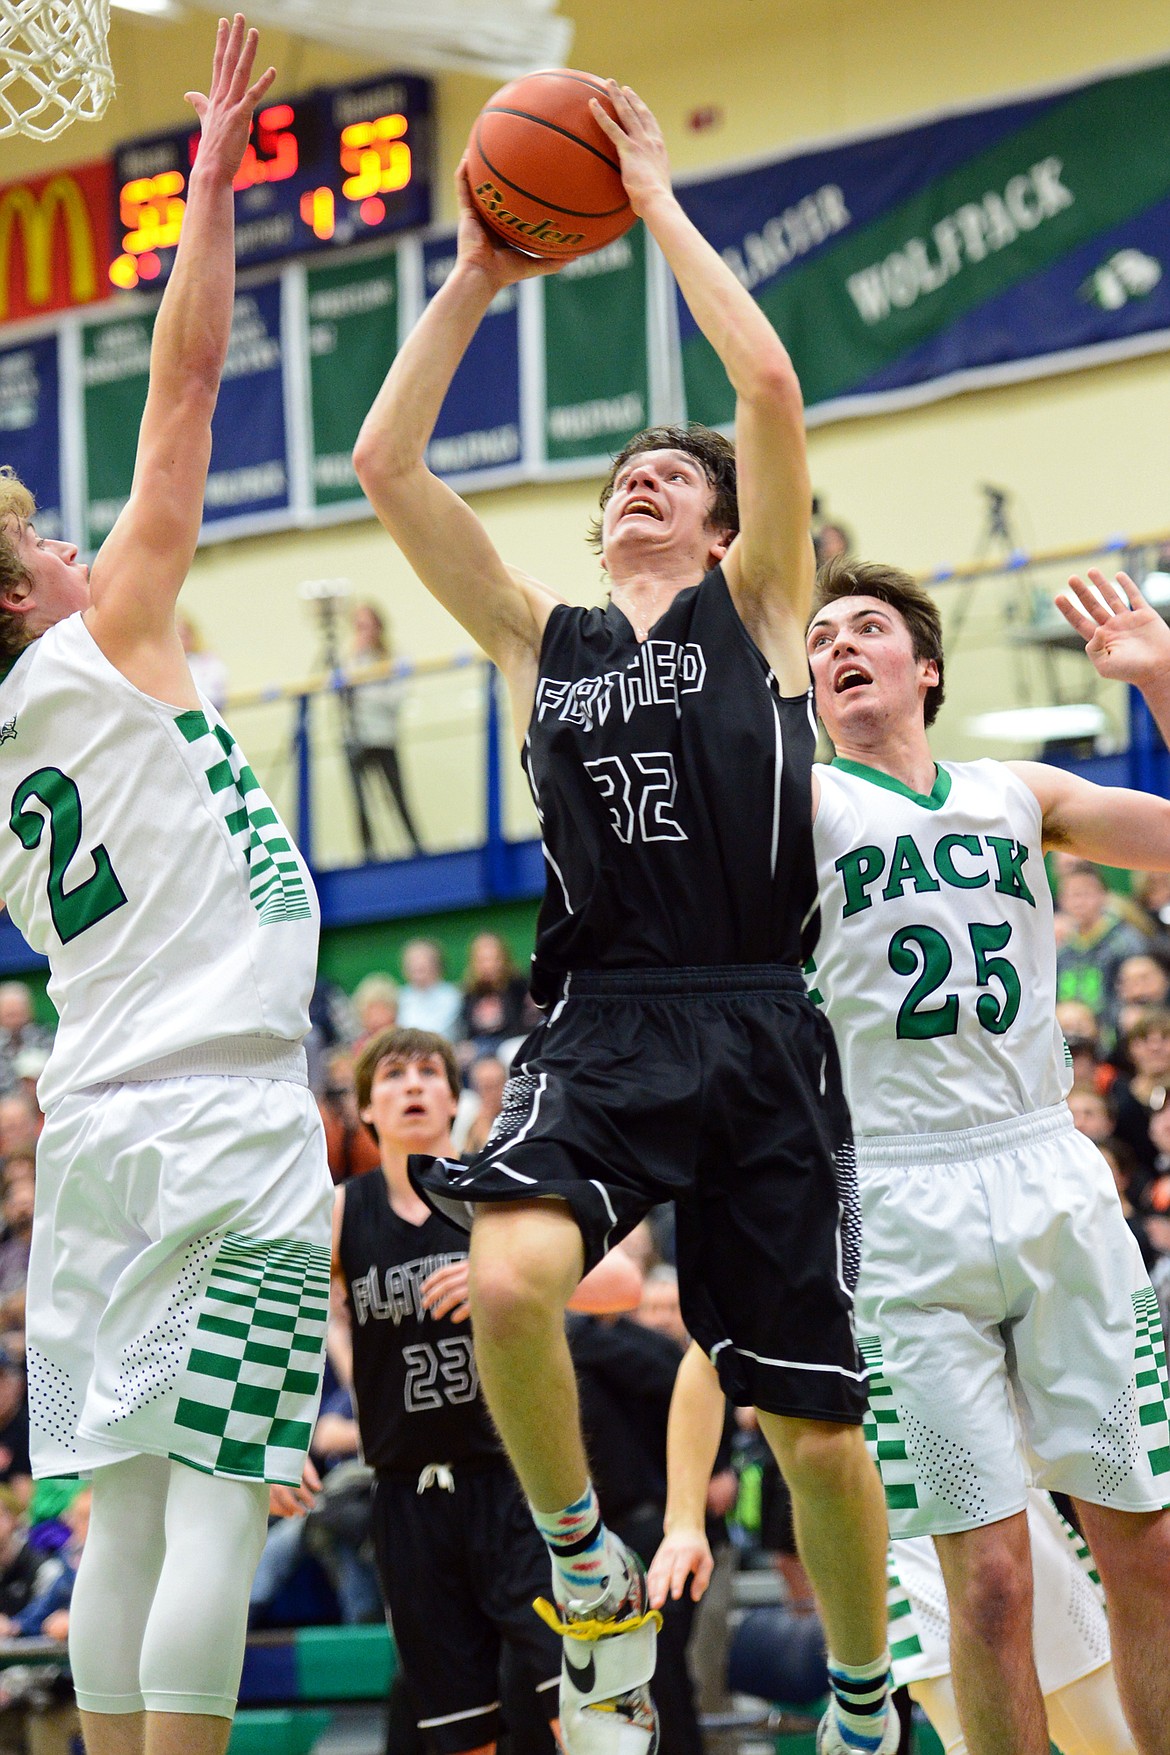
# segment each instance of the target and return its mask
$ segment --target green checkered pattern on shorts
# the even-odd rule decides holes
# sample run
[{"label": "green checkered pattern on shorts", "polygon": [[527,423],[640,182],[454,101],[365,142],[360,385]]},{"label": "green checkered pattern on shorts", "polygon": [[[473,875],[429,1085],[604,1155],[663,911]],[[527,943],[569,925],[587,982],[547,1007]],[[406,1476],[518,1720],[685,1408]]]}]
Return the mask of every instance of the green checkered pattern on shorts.
[{"label": "green checkered pattern on shorts", "polygon": [[1136,1329],[1135,1354],[1135,1387],[1137,1395],[1139,1420],[1152,1473],[1157,1477],[1170,1472],[1170,1390],[1168,1386],[1165,1346],[1157,1297],[1152,1287],[1146,1286],[1133,1294]]},{"label": "green checkered pattern on shorts", "polygon": [[919,1506],[914,1467],[908,1455],[905,1434],[891,1387],[883,1372],[883,1354],[880,1339],[872,1335],[858,1337],[858,1346],[867,1372],[869,1403],[863,1419],[863,1431],[870,1453],[879,1468],[888,1508],[892,1510],[912,1510]]},{"label": "green checkered pattern on shorts", "polygon": [[887,1603],[888,1641],[892,1660],[904,1659],[921,1654],[923,1648],[915,1622],[913,1604],[897,1572],[893,1550],[895,1545],[891,1543],[887,1551]]},{"label": "green checkered pattern on shorts", "polygon": [[176,1450],[175,1457],[215,1473],[272,1481],[299,1482],[317,1408],[329,1298],[329,1250],[323,1247],[284,1240],[265,1241],[229,1233],[222,1241],[201,1300],[192,1345],[181,1377],[174,1425],[191,1434],[190,1456]]}]

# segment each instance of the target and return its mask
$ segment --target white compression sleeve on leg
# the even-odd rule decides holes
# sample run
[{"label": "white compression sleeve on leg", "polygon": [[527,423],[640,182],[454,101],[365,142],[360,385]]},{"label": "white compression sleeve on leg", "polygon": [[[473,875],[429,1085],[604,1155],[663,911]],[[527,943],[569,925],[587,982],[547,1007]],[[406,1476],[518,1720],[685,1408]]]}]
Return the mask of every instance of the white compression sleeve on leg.
[{"label": "white compression sleeve on leg", "polygon": [[165,1513],[166,1551],[143,1641],[140,1676],[146,1711],[233,1717],[243,1660],[250,1588],[265,1538],[269,1495],[267,1484],[220,1479],[172,1461]]},{"label": "white compression sleeve on leg", "polygon": [[79,1707],[92,1713],[129,1714],[145,1710],[139,1681],[143,1635],[155,1594],[164,1554],[164,1517],[171,1464],[163,1457],[139,1456],[95,1470],[89,1528],[71,1601],[69,1620],[69,1657]]}]

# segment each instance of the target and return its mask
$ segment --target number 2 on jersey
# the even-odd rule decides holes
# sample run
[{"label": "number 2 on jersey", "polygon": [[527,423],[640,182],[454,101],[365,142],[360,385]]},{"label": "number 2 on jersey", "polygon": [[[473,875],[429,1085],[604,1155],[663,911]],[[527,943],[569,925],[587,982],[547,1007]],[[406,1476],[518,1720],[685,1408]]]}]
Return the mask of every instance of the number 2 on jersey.
[{"label": "number 2 on jersey", "polygon": [[10,825],[28,852],[40,845],[46,817],[31,805],[35,800],[48,814],[50,839],[48,897],[53,924],[63,944],[71,941],[122,906],[127,899],[103,844],[92,849],[93,873],[69,890],[65,889],[65,876],[81,845],[83,817],[80,796],[75,781],[54,767],[37,769],[18,785],[12,798]]},{"label": "number 2 on jersey", "polygon": [[[923,1040],[957,1034],[959,1021],[959,997],[952,993],[937,1005],[924,1004],[946,981],[954,964],[951,946],[942,934],[928,925],[907,926],[894,935],[888,950],[889,965],[896,974],[916,977],[897,1014],[896,1035],[901,1040]],[[1023,993],[1018,972],[1008,959],[990,954],[1005,949],[1011,937],[1011,924],[972,923],[968,929],[978,985],[990,987],[994,980],[1003,990],[1002,1005],[992,990],[979,996],[975,1007],[978,1023],[991,1034],[1004,1034],[1016,1019]]]}]

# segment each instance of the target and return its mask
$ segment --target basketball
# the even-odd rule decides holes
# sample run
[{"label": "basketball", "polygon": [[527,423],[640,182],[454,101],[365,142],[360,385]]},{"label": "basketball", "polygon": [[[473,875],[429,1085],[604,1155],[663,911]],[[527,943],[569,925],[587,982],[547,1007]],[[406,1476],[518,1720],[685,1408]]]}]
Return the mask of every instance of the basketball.
[{"label": "basketball", "polygon": [[503,86],[486,104],[474,123],[468,146],[467,169],[475,206],[486,224],[505,241],[527,254],[567,260],[593,251],[625,233],[635,222],[620,175],[617,151],[595,120],[588,105],[594,96],[613,114],[603,81],[588,73],[560,69],[531,74]]}]

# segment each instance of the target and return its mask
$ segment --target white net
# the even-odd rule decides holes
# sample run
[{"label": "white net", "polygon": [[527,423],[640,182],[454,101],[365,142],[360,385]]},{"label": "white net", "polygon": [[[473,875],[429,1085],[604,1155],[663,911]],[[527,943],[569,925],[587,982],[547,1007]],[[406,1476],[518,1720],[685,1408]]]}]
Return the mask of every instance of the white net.
[{"label": "white net", "polygon": [[42,141],[54,138],[76,119],[95,119],[103,113],[115,87],[108,50],[109,0],[0,0],[0,139],[19,133]]}]

